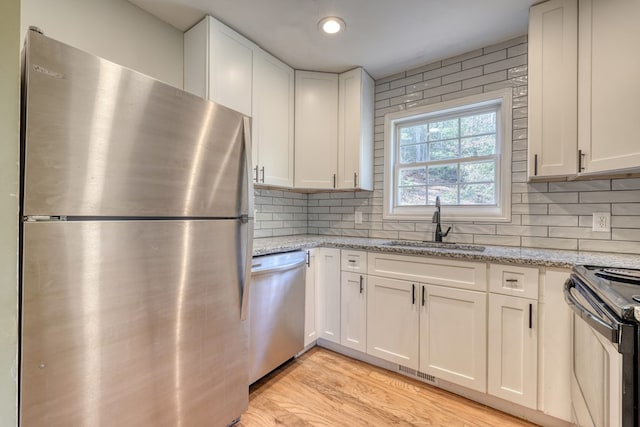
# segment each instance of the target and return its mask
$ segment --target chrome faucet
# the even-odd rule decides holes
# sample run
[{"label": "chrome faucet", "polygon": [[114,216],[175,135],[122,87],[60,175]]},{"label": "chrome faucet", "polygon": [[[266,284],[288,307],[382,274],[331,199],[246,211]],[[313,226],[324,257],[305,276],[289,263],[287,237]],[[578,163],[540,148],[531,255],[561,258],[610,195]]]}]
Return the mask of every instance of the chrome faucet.
[{"label": "chrome faucet", "polygon": [[451,225],[447,230],[447,231],[443,233],[441,227],[441,207],[440,200],[439,196],[436,196],[435,206],[437,210],[434,213],[432,222],[437,224],[436,229],[434,235],[434,242],[442,242],[444,237],[446,237],[451,230]]}]

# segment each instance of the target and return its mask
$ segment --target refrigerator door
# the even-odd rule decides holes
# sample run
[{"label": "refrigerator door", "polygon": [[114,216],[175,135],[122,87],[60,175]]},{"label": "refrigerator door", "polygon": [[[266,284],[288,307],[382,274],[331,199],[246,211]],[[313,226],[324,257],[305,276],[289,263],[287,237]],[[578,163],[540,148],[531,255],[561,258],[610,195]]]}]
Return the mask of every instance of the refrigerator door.
[{"label": "refrigerator door", "polygon": [[243,236],[248,225],[236,220],[204,221],[156,221],[38,222],[24,224],[24,242],[20,416],[22,425],[31,427],[80,426],[181,426],[198,427],[225,426],[241,415],[248,406],[247,342],[245,322],[240,321],[241,290],[239,286],[242,267],[235,260],[241,258]]},{"label": "refrigerator door", "polygon": [[24,202],[24,215],[52,215],[110,217],[237,217],[243,214],[252,216],[242,195],[248,187],[247,157],[252,153],[243,115],[130,70],[48,38],[33,31],[28,32],[25,72],[26,86],[26,106]]}]

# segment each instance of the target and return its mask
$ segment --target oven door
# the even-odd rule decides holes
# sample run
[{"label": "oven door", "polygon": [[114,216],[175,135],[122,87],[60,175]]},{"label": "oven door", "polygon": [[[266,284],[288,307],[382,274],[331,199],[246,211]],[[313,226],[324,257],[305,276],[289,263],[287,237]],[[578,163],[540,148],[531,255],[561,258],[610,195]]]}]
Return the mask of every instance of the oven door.
[{"label": "oven door", "polygon": [[622,322],[579,280],[573,277],[566,282],[564,292],[566,301],[574,313],[573,320],[573,351],[571,387],[574,421],[578,426],[600,427],[635,426],[634,394],[634,371],[633,363],[635,340],[633,326]]}]

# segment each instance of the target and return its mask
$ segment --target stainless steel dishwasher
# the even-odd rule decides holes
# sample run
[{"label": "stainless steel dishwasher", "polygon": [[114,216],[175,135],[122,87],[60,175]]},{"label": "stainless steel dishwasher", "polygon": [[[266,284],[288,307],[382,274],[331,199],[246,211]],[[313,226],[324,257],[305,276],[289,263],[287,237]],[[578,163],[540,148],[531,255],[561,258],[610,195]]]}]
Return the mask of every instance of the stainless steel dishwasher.
[{"label": "stainless steel dishwasher", "polygon": [[249,296],[249,384],[253,383],[301,351],[304,345],[305,273],[306,253],[301,251],[253,257],[251,290]]}]

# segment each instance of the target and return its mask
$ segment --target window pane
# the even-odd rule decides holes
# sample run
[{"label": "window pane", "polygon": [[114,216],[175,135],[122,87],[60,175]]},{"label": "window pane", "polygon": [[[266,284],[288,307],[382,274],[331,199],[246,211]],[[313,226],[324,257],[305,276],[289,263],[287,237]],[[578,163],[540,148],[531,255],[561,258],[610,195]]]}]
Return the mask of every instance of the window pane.
[{"label": "window pane", "polygon": [[429,141],[456,138],[458,137],[458,118],[450,120],[435,122],[429,124]]},{"label": "window pane", "polygon": [[426,187],[422,186],[418,187],[398,187],[398,203],[400,206],[425,205],[426,203]]},{"label": "window pane", "polygon": [[429,145],[429,150],[430,160],[444,160],[459,157],[459,151],[458,138],[453,140],[449,140],[431,143]]},{"label": "window pane", "polygon": [[427,144],[418,144],[416,145],[409,145],[400,147],[400,163],[404,164],[409,163],[422,162],[426,161]]},{"label": "window pane", "polygon": [[422,142],[426,142],[427,138],[427,125],[425,124],[418,125],[405,127],[400,128],[400,145],[418,143]]},{"label": "window pane", "polygon": [[496,133],[496,112],[490,112],[482,114],[464,117],[460,119],[461,123],[460,124],[462,136],[468,136],[486,133]]},{"label": "window pane", "polygon": [[460,166],[460,182],[495,182],[495,161],[483,161],[485,162],[461,163]]},{"label": "window pane", "polygon": [[495,185],[492,183],[487,183],[485,184],[464,184],[460,186],[460,204],[465,205],[491,205],[495,204]]},{"label": "window pane", "polygon": [[493,155],[496,151],[496,134],[488,135],[461,139],[461,153],[460,157],[465,157]]},{"label": "window pane", "polygon": [[448,165],[428,166],[428,181],[430,186],[434,185],[443,184],[456,184],[458,180],[458,169],[456,164],[446,164]]},{"label": "window pane", "polygon": [[429,205],[434,205],[435,203],[436,196],[440,196],[441,204],[448,205],[454,205],[458,204],[458,186],[456,185],[449,186],[443,185],[436,186],[429,186],[428,189]]},{"label": "window pane", "polygon": [[401,169],[399,172],[399,185],[403,186],[410,185],[415,185],[426,184],[426,179],[427,179],[425,167],[421,167],[417,168],[413,168]]}]

